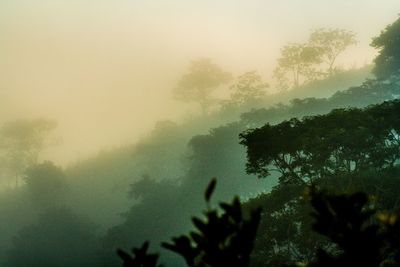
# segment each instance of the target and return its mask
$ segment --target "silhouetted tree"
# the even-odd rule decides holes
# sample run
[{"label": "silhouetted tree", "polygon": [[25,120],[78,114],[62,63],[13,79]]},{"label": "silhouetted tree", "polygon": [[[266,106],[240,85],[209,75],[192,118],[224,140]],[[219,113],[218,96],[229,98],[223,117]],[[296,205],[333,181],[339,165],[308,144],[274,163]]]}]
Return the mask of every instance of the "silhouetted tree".
[{"label": "silhouetted tree", "polygon": [[374,38],[371,45],[379,50],[379,54],[374,61],[375,62],[374,73],[378,79],[386,79],[392,76],[398,76],[400,69],[400,54],[399,50],[400,42],[400,19],[397,19],[395,22],[385,28],[378,37]]}]

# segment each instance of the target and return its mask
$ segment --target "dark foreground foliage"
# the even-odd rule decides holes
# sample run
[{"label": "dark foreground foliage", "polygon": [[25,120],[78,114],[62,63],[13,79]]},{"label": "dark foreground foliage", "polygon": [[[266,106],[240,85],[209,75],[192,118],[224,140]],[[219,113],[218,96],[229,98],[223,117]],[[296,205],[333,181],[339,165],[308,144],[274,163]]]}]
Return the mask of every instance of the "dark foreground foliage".
[{"label": "dark foreground foliage", "polygon": [[[261,210],[257,209],[251,212],[250,216],[246,217],[243,213],[241,204],[238,198],[234,198],[231,203],[221,203],[220,206],[222,212],[214,208],[210,208],[209,200],[216,184],[216,180],[212,180],[205,193],[205,198],[209,207],[204,212],[204,219],[193,217],[192,221],[196,228],[196,230],[189,233],[172,239],[172,242],[168,242],[162,243],[163,247],[181,256],[189,267],[207,267],[228,266],[245,267],[249,266],[250,256],[253,249],[255,237],[260,219]],[[157,267],[157,256],[154,254],[147,254],[148,243],[145,243],[141,249],[133,249],[133,257],[120,250],[117,252],[124,263],[123,267]]]},{"label": "dark foreground foliage", "polygon": [[400,222],[397,218],[399,213],[392,213],[376,210],[373,203],[364,192],[360,192],[349,194],[330,195],[324,192],[313,191],[311,194],[311,203],[314,209],[312,215],[316,221],[313,225],[313,230],[330,239],[331,245],[328,249],[319,249],[315,258],[308,266],[317,267],[321,267],[340,266],[344,267],[357,266],[399,266],[400,262],[399,243],[400,245]]},{"label": "dark foreground foliage", "polygon": [[316,256],[316,248],[330,249],[333,243],[328,236],[314,231],[312,219],[309,215],[312,207],[304,201],[302,193],[312,184],[338,192],[352,193],[362,191],[377,198],[376,209],[395,211],[399,209],[400,171],[398,165],[400,146],[399,138],[400,128],[399,119],[400,101],[393,100],[363,109],[337,109],[325,115],[311,116],[300,119],[295,118],[275,125],[268,124],[262,127],[248,131],[241,135],[242,143],[246,146],[248,159],[247,170],[261,177],[270,177],[273,172],[278,174],[279,182],[270,193],[262,195],[250,201],[246,206],[253,207],[259,205],[264,207],[259,231],[257,235],[255,249],[252,255],[252,266],[278,266],[296,262],[312,262]]},{"label": "dark foreground foliage", "polygon": [[[314,221],[312,227],[315,232],[323,236],[329,240],[329,245],[324,247],[316,247],[316,256],[309,262],[295,262],[292,266],[327,267],[336,267],[365,266],[373,267],[384,266],[400,266],[400,222],[397,214],[377,210],[372,199],[363,192],[357,192],[350,194],[331,194],[325,191],[318,190],[312,185],[303,196],[309,200],[312,207],[311,217]],[[173,239],[171,243],[163,243],[164,247],[178,254],[185,259],[187,266],[194,267],[200,267],[249,266],[250,255],[252,251],[260,216],[260,210],[253,211],[249,219],[243,219],[242,206],[236,197],[231,204],[223,203],[219,206],[224,210],[220,215],[218,210],[208,208],[205,212],[206,221],[195,217],[191,220],[198,230]],[[123,267],[160,267],[157,262],[158,255],[146,252],[150,243],[146,242],[140,249],[133,249],[133,256],[119,250],[118,254],[124,263]],[[288,266],[285,264],[278,264],[272,266]],[[271,266],[266,263],[259,266]]]}]

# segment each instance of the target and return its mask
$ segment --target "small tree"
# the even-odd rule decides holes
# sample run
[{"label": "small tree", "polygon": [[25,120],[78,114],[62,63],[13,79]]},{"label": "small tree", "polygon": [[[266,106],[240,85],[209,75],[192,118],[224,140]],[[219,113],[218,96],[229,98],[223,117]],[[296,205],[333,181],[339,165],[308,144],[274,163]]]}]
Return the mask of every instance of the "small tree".
[{"label": "small tree", "polygon": [[211,94],[221,85],[226,83],[231,79],[231,75],[223,70],[209,59],[205,58],[201,58],[191,62],[188,72],[180,79],[176,88],[174,88],[173,93],[176,99],[185,102],[195,102],[199,104],[204,115],[208,112],[213,102]]}]

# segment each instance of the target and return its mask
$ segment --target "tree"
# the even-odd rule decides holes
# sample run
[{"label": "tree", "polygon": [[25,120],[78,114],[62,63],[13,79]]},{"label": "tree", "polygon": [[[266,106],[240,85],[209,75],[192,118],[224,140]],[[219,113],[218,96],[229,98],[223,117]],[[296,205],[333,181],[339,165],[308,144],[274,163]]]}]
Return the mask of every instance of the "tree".
[{"label": "tree", "polygon": [[280,180],[285,183],[302,183],[309,182],[326,177],[337,175],[346,175],[365,170],[380,170],[384,168],[392,168],[400,157],[400,120],[397,115],[400,110],[400,103],[397,99],[364,109],[338,109],[324,115],[306,117],[301,120],[294,118],[275,125],[267,124],[260,128],[241,133],[241,143],[247,147],[247,171],[263,177],[269,176],[274,170],[280,174]]},{"label": "tree", "polygon": [[221,85],[226,83],[231,79],[231,75],[223,70],[209,59],[205,58],[201,58],[191,62],[188,72],[180,79],[176,88],[174,88],[173,93],[176,99],[186,102],[196,102],[200,105],[203,115],[207,113],[213,102],[211,94]]},{"label": "tree", "polygon": [[253,103],[262,98],[266,95],[266,89],[270,86],[263,81],[261,76],[255,71],[249,71],[238,77],[237,83],[231,86],[232,93],[231,96],[231,101],[236,104],[241,105],[247,103]]},{"label": "tree", "polygon": [[[318,54],[318,50],[306,44],[292,43],[285,46],[281,51],[281,56],[278,60],[278,67],[274,71],[274,75],[278,80],[279,85],[281,89],[295,88],[299,87],[303,83],[310,81],[314,79],[317,72],[315,67],[321,62],[321,60]],[[290,84],[286,83],[291,80]],[[287,77],[292,77],[291,79]]]},{"label": "tree", "polygon": [[329,29],[321,28],[312,32],[307,43],[292,43],[284,46],[281,52],[281,56],[278,60],[278,66],[274,71],[274,76],[278,82],[278,86],[284,90],[292,88],[296,88],[301,85],[328,75],[332,75],[335,69],[334,65],[338,56],[350,46],[356,44],[355,35],[353,32],[341,29]]},{"label": "tree", "polygon": [[4,153],[10,169],[14,172],[16,179],[16,185],[18,185],[18,179],[28,166],[35,165],[38,161],[39,154],[46,145],[46,138],[51,131],[55,129],[56,125],[54,121],[42,119],[37,119],[35,120],[18,120],[6,123],[0,128],[0,148]]},{"label": "tree", "polygon": [[309,38],[309,45],[317,49],[320,55],[321,61],[327,65],[326,75],[332,75],[335,69],[334,65],[336,60],[338,56],[346,50],[349,46],[357,44],[354,32],[342,29],[331,29],[321,28],[313,31]]},{"label": "tree", "polygon": [[400,17],[392,24],[386,27],[386,28],[378,37],[374,38],[371,45],[379,50],[379,55],[374,59],[375,65],[373,72],[378,79],[386,79],[393,75],[399,75],[400,65],[400,49],[399,51],[400,43]]}]

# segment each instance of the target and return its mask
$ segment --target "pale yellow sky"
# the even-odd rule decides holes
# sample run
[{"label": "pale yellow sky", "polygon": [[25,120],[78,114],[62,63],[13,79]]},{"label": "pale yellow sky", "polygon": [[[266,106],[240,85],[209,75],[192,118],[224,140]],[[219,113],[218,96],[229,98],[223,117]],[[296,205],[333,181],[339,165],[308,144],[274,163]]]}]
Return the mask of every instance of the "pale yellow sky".
[{"label": "pale yellow sky", "polygon": [[101,148],[132,141],[147,132],[157,119],[178,119],[188,108],[170,100],[171,88],[184,70],[189,60],[199,57],[209,57],[229,71],[238,74],[255,68],[269,80],[280,49],[286,42],[304,42],[311,29],[321,27],[339,27],[357,32],[359,44],[341,57],[339,64],[361,66],[371,61],[375,52],[369,45],[371,38],[396,19],[400,5],[399,1],[325,0],[204,0],[200,1],[178,0],[141,1],[129,0],[1,0],[0,8],[0,122],[18,118],[49,117],[57,120],[65,144],[58,149],[58,161],[66,162],[74,158],[85,157]]}]

